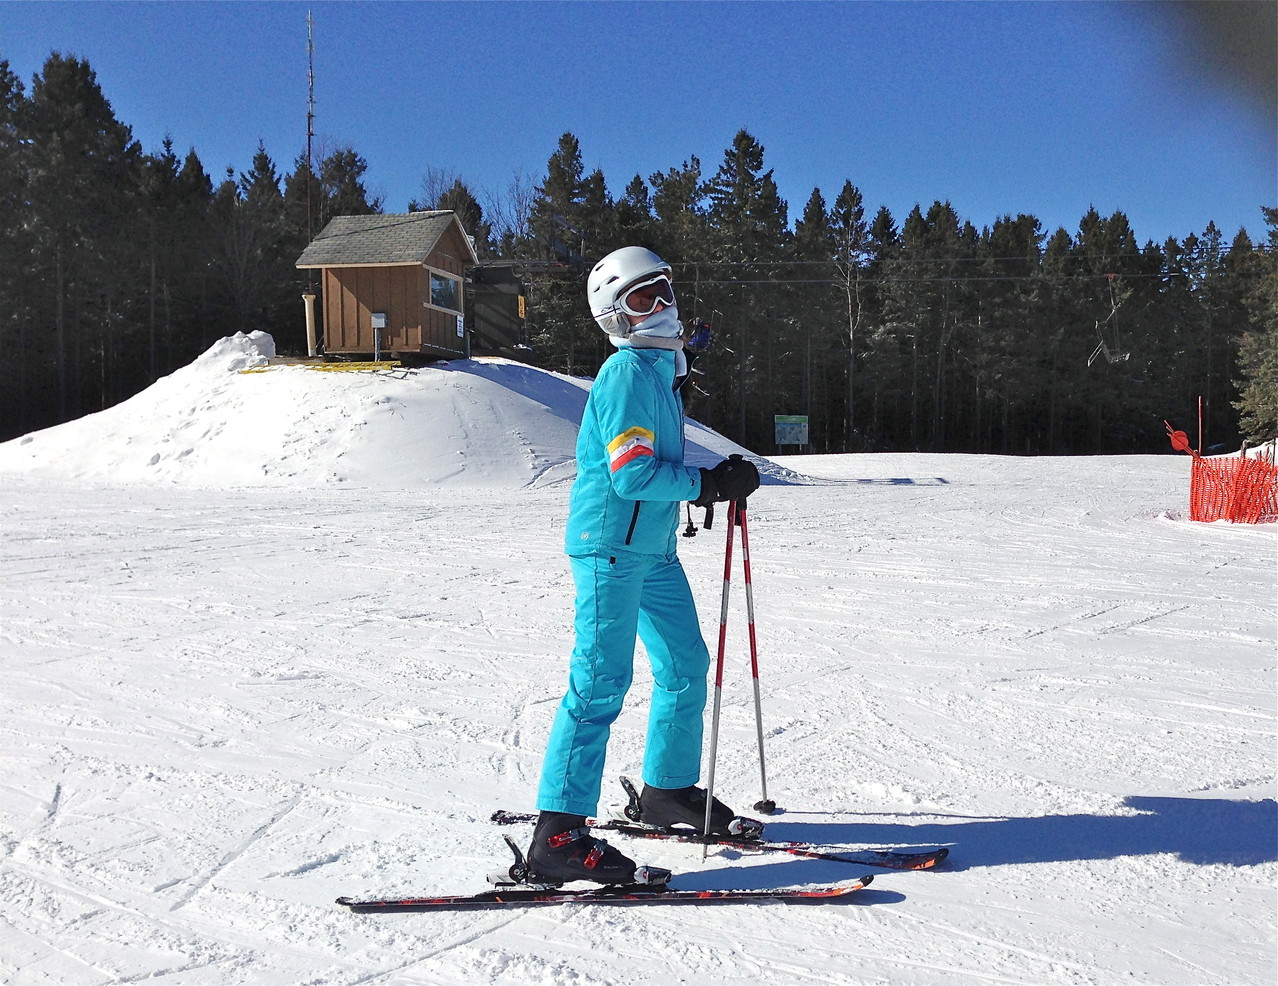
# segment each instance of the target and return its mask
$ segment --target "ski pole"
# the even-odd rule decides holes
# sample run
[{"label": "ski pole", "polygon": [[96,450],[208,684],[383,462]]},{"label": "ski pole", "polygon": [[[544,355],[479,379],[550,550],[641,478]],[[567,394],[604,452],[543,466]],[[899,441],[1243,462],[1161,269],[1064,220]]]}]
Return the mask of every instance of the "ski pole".
[{"label": "ski pole", "polygon": [[[731,563],[737,505],[735,501],[730,501],[728,510],[727,539],[725,554],[724,578],[721,602],[720,625],[715,680],[715,687],[712,720],[705,820],[702,834],[708,838],[710,832],[721,707],[723,674],[725,659],[728,604],[730,591]],[[708,841],[703,844],[703,860],[707,857]]]},{"label": "ski pole", "polygon": [[771,814],[776,811],[776,803],[769,799],[767,794],[763,728],[762,720],[757,642],[756,635],[746,509],[744,500],[737,511],[735,520],[740,525],[745,588],[747,606],[748,628],[756,721],[762,799],[754,805],[754,810],[764,814]]}]

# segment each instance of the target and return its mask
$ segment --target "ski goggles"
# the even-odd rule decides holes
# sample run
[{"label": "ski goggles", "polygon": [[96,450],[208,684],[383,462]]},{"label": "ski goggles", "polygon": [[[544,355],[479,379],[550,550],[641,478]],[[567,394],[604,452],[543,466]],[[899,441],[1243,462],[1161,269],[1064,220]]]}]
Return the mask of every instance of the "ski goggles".
[{"label": "ski goggles", "polygon": [[675,294],[669,275],[662,273],[648,280],[642,281],[629,287],[619,300],[619,306],[625,313],[635,316],[646,316],[652,314],[660,303],[668,308],[675,305]]}]

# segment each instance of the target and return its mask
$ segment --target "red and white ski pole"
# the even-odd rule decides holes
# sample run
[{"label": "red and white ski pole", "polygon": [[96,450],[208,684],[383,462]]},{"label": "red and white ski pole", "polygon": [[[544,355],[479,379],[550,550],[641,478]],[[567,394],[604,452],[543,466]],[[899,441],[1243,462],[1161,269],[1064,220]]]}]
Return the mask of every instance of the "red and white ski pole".
[{"label": "red and white ski pole", "polygon": [[[767,798],[756,639],[745,505],[745,501],[729,501],[727,535],[714,692],[706,809],[703,831],[707,836],[710,831],[714,794],[714,788],[726,647],[728,604],[730,595],[732,554],[736,526],[741,525],[751,657],[760,763],[762,798],[755,806],[755,810],[770,814],[776,810],[776,804]],[[703,846],[703,860],[708,850],[708,844]]]},{"label": "red and white ski pole", "polygon": [[[731,576],[731,558],[734,538],[735,520],[737,504],[734,500],[729,502],[723,586],[721,600],[720,625],[714,684],[714,693],[705,818],[702,834],[708,837],[710,831],[713,802],[718,738],[721,708],[723,674],[726,648],[727,616]],[[703,861],[708,853],[708,842],[703,847]]]},{"label": "red and white ski pole", "polygon": [[755,710],[761,785],[761,800],[754,805],[754,810],[764,814],[770,814],[776,811],[776,803],[768,798],[767,791],[760,689],[758,656],[747,523],[746,505],[743,500],[738,507],[736,519],[741,528],[741,538],[748,621],[748,629]]}]

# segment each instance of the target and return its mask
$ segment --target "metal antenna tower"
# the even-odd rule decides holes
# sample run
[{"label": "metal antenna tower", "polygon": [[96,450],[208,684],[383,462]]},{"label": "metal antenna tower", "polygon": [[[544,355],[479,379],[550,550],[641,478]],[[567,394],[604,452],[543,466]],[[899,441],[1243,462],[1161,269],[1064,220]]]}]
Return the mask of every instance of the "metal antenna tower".
[{"label": "metal antenna tower", "polygon": [[[306,161],[307,173],[306,177],[307,187],[307,243],[314,239],[312,195],[313,181],[312,148],[314,133],[314,109],[313,20],[312,13],[308,8],[307,17],[308,47],[308,91],[307,114],[307,142]],[[314,270],[308,272],[308,281],[313,291],[314,281]]]}]

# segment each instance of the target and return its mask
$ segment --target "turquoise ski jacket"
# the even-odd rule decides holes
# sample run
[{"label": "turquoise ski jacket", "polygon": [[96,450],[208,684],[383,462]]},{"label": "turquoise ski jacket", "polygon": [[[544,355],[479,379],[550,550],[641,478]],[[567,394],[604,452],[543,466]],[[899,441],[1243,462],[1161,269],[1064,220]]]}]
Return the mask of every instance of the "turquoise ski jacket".
[{"label": "turquoise ski jacket", "polygon": [[675,389],[676,351],[623,347],[602,365],[587,400],[576,447],[577,476],[571,491],[565,546],[570,557],[631,552],[666,555],[675,554],[680,501],[696,500],[701,490],[700,469],[683,465],[684,427],[682,398]]}]

